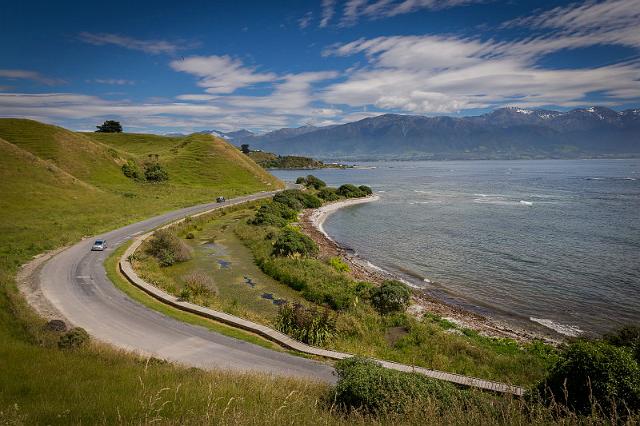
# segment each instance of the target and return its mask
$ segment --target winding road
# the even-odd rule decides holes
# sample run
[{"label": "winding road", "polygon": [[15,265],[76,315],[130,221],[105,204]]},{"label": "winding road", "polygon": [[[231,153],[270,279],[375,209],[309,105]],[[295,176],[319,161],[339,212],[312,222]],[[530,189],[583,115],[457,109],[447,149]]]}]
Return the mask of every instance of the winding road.
[{"label": "winding road", "polygon": [[201,368],[216,368],[246,372],[256,372],[280,376],[295,376],[333,383],[337,380],[330,365],[281,352],[271,350],[217,333],[202,327],[188,324],[171,318],[138,303],[116,288],[106,275],[104,263],[113,250],[135,236],[182,217],[214,209],[273,196],[275,192],[264,192],[238,198],[222,203],[203,204],[170,212],[97,236],[108,241],[109,247],[104,253],[89,251],[94,239],[86,239],[62,251],[50,259],[40,268],[37,277],[43,295],[70,323],[84,328],[97,339],[127,350]]}]

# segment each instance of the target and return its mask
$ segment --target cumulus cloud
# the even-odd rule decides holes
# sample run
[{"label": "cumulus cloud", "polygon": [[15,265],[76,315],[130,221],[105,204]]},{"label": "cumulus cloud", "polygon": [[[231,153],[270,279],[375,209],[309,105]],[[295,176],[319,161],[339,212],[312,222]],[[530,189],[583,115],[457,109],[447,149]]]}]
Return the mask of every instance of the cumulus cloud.
[{"label": "cumulus cloud", "polygon": [[0,78],[9,79],[9,80],[24,79],[34,81],[42,84],[51,86],[56,85],[63,84],[66,82],[63,80],[46,77],[39,73],[34,71],[13,69],[0,69]]},{"label": "cumulus cloud", "polygon": [[195,43],[189,43],[182,41],[150,40],[144,40],[118,34],[108,33],[97,33],[83,32],[78,35],[80,40],[86,43],[99,46],[108,45],[113,45],[132,50],[140,51],[151,54],[164,54],[173,55],[179,51],[193,48],[198,45]]},{"label": "cumulus cloud", "polygon": [[198,85],[205,88],[207,93],[214,94],[229,94],[240,88],[253,85],[259,83],[275,81],[276,75],[272,73],[260,73],[249,67],[245,67],[240,60],[234,59],[229,56],[214,56],[193,56],[185,58],[181,60],[175,60],[170,63],[171,68],[177,71],[184,72],[199,77]]}]

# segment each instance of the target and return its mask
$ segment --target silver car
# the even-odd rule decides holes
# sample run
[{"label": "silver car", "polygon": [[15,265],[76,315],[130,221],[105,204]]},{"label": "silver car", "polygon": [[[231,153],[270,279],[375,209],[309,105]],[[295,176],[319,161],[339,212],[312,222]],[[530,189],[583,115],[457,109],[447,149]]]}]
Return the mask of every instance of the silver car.
[{"label": "silver car", "polygon": [[102,240],[98,239],[100,240],[95,240],[95,241],[91,248],[92,251],[102,251],[106,249],[107,248],[107,244],[106,240]]}]

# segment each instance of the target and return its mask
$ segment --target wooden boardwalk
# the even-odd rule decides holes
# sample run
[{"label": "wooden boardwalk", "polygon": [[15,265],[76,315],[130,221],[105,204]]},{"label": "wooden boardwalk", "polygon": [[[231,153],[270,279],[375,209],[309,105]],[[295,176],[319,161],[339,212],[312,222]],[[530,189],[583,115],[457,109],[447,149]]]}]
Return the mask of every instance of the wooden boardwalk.
[{"label": "wooden boardwalk", "polygon": [[[242,329],[261,336],[286,348],[306,354],[337,360],[353,357],[355,355],[314,347],[297,341],[278,331],[242,318],[180,300],[176,297],[146,282],[137,275],[128,259],[135,252],[145,239],[151,236],[152,232],[137,237],[119,260],[119,267],[124,276],[134,285],[161,302],[181,310],[224,323],[231,326]],[[399,371],[421,374],[432,378],[449,382],[459,385],[495,392],[520,396],[524,395],[525,390],[520,387],[498,382],[414,366],[376,359],[379,364],[387,368]],[[199,216],[220,208],[236,204],[232,202],[198,214]],[[184,220],[184,218],[164,226],[165,228]]]}]

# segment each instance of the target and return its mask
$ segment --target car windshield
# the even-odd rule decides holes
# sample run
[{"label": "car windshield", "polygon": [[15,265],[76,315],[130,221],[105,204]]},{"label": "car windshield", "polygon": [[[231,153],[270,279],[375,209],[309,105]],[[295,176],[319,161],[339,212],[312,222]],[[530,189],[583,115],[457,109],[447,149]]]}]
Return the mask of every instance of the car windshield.
[{"label": "car windshield", "polygon": [[96,240],[94,244],[96,245],[100,245],[104,243],[103,242],[102,240]]}]

